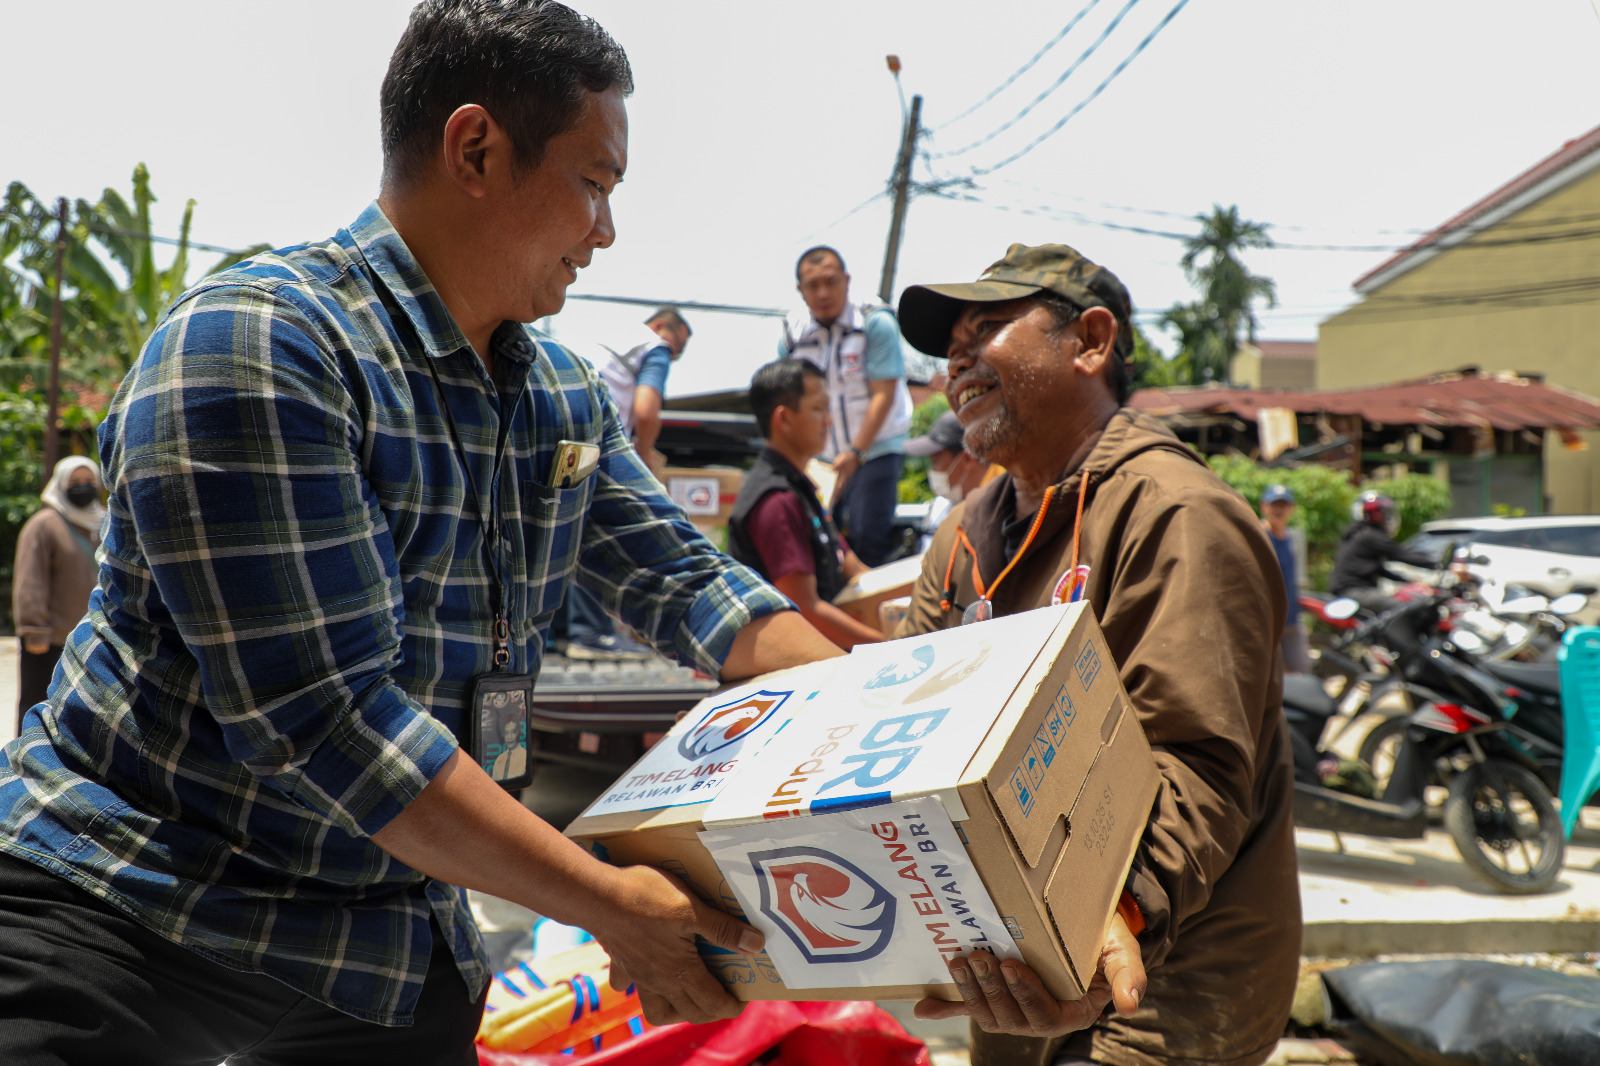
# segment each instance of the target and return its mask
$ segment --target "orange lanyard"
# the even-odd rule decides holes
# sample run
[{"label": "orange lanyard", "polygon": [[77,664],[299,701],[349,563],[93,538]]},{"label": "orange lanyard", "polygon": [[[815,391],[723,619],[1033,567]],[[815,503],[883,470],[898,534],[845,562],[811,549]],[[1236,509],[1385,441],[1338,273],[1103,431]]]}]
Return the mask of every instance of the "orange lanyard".
[{"label": "orange lanyard", "polygon": [[[958,548],[965,548],[971,560],[971,577],[978,600],[991,602],[1001,584],[1028,551],[1041,528],[1056,491],[1056,486],[1052,485],[1046,489],[1038,510],[1021,546],[986,592],[978,565],[977,554],[963,527],[957,527],[957,544],[952,546],[947,563],[940,609],[948,613],[953,607],[954,587],[952,580]],[[1086,470],[1081,476],[1074,525],[1070,572],[1076,573],[1079,555],[1081,524],[1089,478]]]}]

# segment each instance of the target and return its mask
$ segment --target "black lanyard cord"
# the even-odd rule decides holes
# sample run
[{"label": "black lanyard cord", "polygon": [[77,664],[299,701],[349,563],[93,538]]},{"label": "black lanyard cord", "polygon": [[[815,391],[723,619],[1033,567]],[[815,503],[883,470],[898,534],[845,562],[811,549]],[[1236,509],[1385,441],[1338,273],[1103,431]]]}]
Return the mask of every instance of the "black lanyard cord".
[{"label": "black lanyard cord", "polygon": [[444,415],[452,442],[462,466],[474,514],[483,532],[483,547],[484,561],[491,577],[491,606],[493,611],[494,669],[504,669],[510,662],[510,633],[504,605],[504,589],[498,557],[500,549],[500,535],[498,499],[498,476],[504,457],[506,426],[502,425],[499,439],[496,444],[494,472],[490,485],[491,497],[487,516],[481,507],[470,458],[463,445],[432,356],[423,357],[435,385],[440,407]]}]

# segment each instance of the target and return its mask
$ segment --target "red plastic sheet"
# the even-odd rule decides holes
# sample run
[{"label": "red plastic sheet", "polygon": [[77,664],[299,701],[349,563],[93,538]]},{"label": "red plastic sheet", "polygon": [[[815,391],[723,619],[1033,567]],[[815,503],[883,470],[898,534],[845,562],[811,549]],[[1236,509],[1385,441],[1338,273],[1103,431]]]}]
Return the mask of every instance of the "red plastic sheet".
[{"label": "red plastic sheet", "polygon": [[925,1043],[907,1034],[894,1018],[870,1001],[836,1003],[761,1002],[749,1004],[736,1019],[702,1025],[678,1024],[652,1029],[625,1044],[577,1059],[570,1055],[536,1055],[477,1048],[480,1066],[564,1066],[579,1061],[589,1066],[744,1066],[774,1048],[773,1066],[809,1066],[813,1064],[851,1063],[860,1066],[931,1066]]}]

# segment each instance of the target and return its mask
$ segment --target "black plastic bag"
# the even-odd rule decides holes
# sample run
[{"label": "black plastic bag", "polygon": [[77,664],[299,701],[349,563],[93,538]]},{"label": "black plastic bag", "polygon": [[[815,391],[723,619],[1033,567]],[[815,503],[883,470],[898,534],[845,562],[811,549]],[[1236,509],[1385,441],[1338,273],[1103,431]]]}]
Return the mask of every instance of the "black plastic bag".
[{"label": "black plastic bag", "polygon": [[1589,1066],[1600,1062],[1600,979],[1480,960],[1455,960],[1362,964],[1324,973],[1340,1035],[1375,1063],[1416,1063],[1430,1066]]}]

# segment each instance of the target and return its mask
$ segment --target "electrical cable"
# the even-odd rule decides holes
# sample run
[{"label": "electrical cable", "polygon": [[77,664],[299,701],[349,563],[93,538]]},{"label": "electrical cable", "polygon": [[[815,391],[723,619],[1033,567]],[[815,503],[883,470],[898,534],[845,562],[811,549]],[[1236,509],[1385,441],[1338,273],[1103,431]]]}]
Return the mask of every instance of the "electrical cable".
[{"label": "electrical cable", "polygon": [[1060,87],[1086,61],[1093,55],[1140,0],[1128,0],[1096,39],[1088,45],[1059,77],[1011,118],[977,140],[956,149],[934,153],[934,158],[946,158],[964,154],[987,143],[1017,124]]},{"label": "electrical cable", "polygon": [[935,127],[931,132],[942,130],[962,120],[996,97],[1030,69],[1073,30],[1084,17],[1097,6],[1100,0],[1089,0],[1085,7],[1081,9],[1042,47],[1002,82],[983,97],[959,114]]},{"label": "electrical cable", "polygon": [[991,174],[1021,159],[1062,129],[1065,125],[1098,97],[1153,41],[1187,4],[1190,0],[1179,0],[1157,24],[1113,70],[1081,101],[1051,127],[1015,152],[996,163],[987,167],[975,168],[972,172],[973,178]]}]

